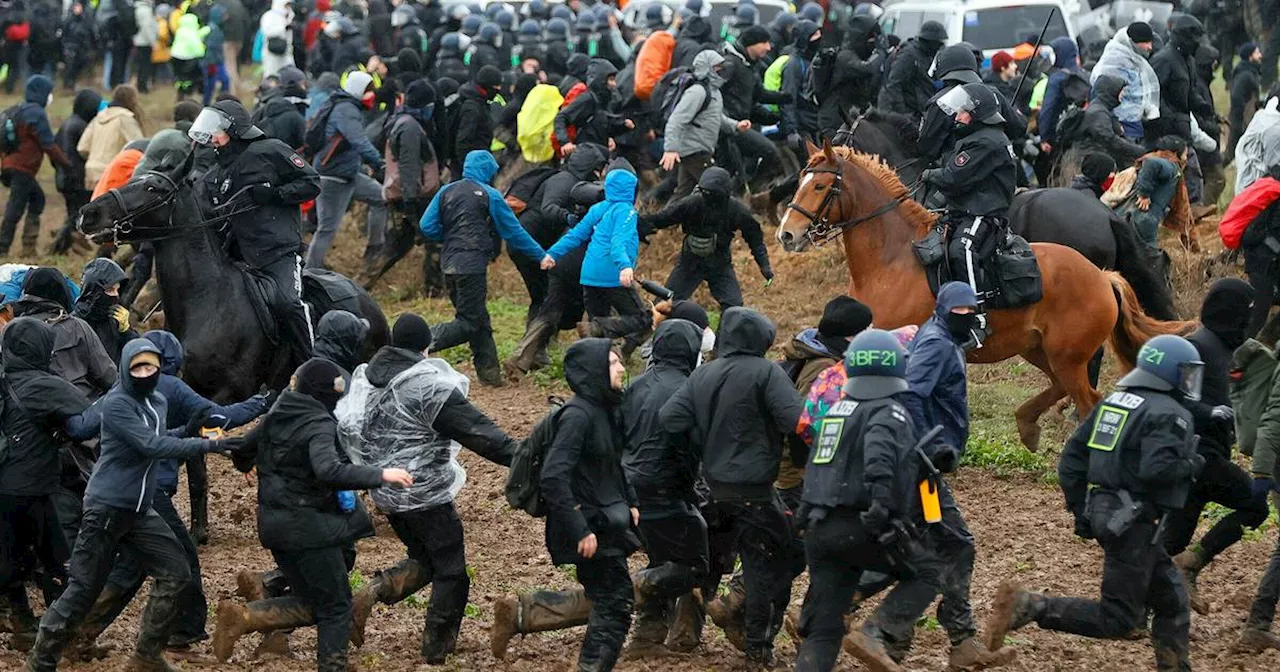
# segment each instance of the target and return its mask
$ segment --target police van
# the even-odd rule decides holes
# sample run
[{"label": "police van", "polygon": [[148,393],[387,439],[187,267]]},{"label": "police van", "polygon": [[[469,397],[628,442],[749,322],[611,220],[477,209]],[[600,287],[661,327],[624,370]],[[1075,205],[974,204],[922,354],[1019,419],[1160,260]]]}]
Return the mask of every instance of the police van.
[{"label": "police van", "polygon": [[1048,19],[1048,27],[1042,43],[1047,46],[1052,39],[1063,35],[1076,39],[1075,18],[1089,6],[1080,0],[919,0],[889,1],[884,4],[879,21],[885,34],[897,35],[905,40],[918,34],[923,23],[931,20],[940,22],[947,31],[949,44],[965,41],[982,50],[987,59],[1000,50],[1010,50],[1022,43],[1035,41]]}]

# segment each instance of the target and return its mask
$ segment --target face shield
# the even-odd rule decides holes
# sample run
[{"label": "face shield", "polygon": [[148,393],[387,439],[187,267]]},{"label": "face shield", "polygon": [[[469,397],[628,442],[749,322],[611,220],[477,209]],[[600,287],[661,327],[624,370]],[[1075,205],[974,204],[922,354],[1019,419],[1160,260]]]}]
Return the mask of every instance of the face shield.
[{"label": "face shield", "polygon": [[207,107],[199,113],[188,132],[188,136],[199,145],[210,145],[215,134],[220,133],[228,133],[232,124],[230,119],[216,109]]},{"label": "face shield", "polygon": [[1185,399],[1192,401],[1200,401],[1203,377],[1204,365],[1203,361],[1192,361],[1179,364],[1178,390]]},{"label": "face shield", "polygon": [[936,101],[937,106],[948,116],[954,116],[960,111],[972,112],[976,107],[976,101],[966,92],[962,86],[955,86]]}]

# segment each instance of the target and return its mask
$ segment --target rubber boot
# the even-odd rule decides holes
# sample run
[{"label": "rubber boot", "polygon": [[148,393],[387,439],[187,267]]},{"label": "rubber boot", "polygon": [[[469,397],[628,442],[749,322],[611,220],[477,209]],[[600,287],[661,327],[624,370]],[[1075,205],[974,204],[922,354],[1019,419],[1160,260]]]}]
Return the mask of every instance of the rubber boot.
[{"label": "rubber boot", "polygon": [[734,647],[741,651],[745,651],[746,647],[745,632],[745,586],[742,582],[732,578],[729,583],[729,592],[706,603],[706,613],[711,619],[714,624],[723,630],[726,638]]},{"label": "rubber boot", "polygon": [[1047,602],[1044,596],[1025,590],[1013,583],[1002,583],[998,589],[986,629],[986,646],[989,651],[997,651],[1002,648],[1005,638],[1009,632],[1016,630],[1034,621],[1044,612]]},{"label": "rubber boot", "polygon": [[695,589],[677,599],[670,618],[670,624],[664,644],[669,651],[680,653],[692,652],[700,645],[702,629],[705,619],[705,611],[700,590]]},{"label": "rubber boot", "polygon": [[950,652],[948,670],[952,672],[971,672],[1010,664],[1016,657],[1016,650],[1011,647],[1003,647],[993,651],[989,649],[975,638],[971,637],[953,646]]},{"label": "rubber boot", "polygon": [[21,237],[22,249],[22,254],[24,258],[33,259],[38,255],[37,245],[41,222],[40,215],[28,212],[26,218]]},{"label": "rubber boot", "polygon": [[449,626],[437,629],[426,627],[423,633],[420,651],[421,656],[428,665],[443,665],[456,648],[458,631],[458,626]]},{"label": "rubber boot", "polygon": [[217,614],[217,623],[213,639],[213,652],[218,661],[225,663],[230,657],[238,640],[246,633],[276,630],[287,630],[314,624],[314,618],[310,608],[295,597],[265,599],[244,606],[226,599],[219,603]]},{"label": "rubber boot", "polygon": [[180,582],[157,580],[154,584],[152,590],[142,614],[136,648],[127,668],[133,672],[177,672],[164,657],[163,652],[178,611],[177,606],[178,596],[184,584]]},{"label": "rubber boot", "polygon": [[517,380],[538,367],[539,354],[545,354],[546,345],[555,335],[557,325],[541,318],[536,317],[529,322],[522,338],[516,347],[513,356],[503,363],[504,371],[508,377]]},{"label": "rubber boot", "polygon": [[26,672],[55,672],[60,658],[61,651],[72,633],[67,630],[52,631],[41,627],[34,643],[27,656],[25,668]]},{"label": "rubber boot", "polygon": [[192,489],[190,493],[191,505],[191,518],[190,535],[197,545],[203,546],[208,544],[208,496],[207,489],[197,490]]},{"label": "rubber boot", "polygon": [[243,570],[236,574],[237,587],[236,594],[247,602],[252,602],[267,599],[268,596],[263,573]]},{"label": "rubber boot", "polygon": [[1237,643],[1232,647],[1234,652],[1258,655],[1268,649],[1275,649],[1280,650],[1280,637],[1263,628],[1246,624]]},{"label": "rubber boot", "polygon": [[425,586],[428,581],[428,574],[417,560],[407,559],[390,568],[377,572],[365,586],[353,596],[353,617],[350,641],[357,649],[363,645],[365,628],[375,602],[391,605],[398,603]]},{"label": "rubber boot", "polygon": [[582,588],[565,591],[539,591],[500,599],[495,605],[494,622],[490,631],[491,653],[499,660],[504,659],[510,639],[517,634],[526,634],[563,629],[587,624],[592,605]]},{"label": "rubber boot", "polygon": [[638,659],[664,654],[663,645],[668,633],[667,612],[666,600],[650,599],[641,604],[638,601],[635,607],[636,616],[626,654],[629,659]]},{"label": "rubber boot", "polygon": [[1192,548],[1188,548],[1174,557],[1173,561],[1182,573],[1191,608],[1200,615],[1207,615],[1209,611],[1209,602],[1199,595],[1197,586],[1198,574],[1210,561],[1205,555],[1202,549],[1197,545]]},{"label": "rubber boot", "polygon": [[660,565],[640,570],[633,575],[633,583],[636,605],[638,606],[655,599],[663,599],[667,596],[684,594],[693,589],[695,582],[693,573],[690,567],[672,562],[667,562]]},{"label": "rubber boot", "polygon": [[70,640],[64,653],[64,658],[77,662],[87,662],[104,658],[110,654],[111,647],[97,645],[96,640],[107,628],[121,611],[132,595],[115,584],[107,583],[98,597],[93,606]]}]

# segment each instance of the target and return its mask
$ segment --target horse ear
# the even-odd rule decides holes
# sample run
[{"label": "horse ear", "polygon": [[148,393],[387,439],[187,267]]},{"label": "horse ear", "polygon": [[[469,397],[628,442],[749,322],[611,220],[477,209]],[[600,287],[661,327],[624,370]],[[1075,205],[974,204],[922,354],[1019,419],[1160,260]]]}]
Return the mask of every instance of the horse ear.
[{"label": "horse ear", "polygon": [[816,145],[806,138],[805,142],[807,154],[809,158],[811,158],[816,155],[822,152],[822,149]]},{"label": "horse ear", "polygon": [[822,148],[822,152],[826,159],[830,161],[834,161],[835,159],[832,146],[829,139],[824,139],[824,143]]}]

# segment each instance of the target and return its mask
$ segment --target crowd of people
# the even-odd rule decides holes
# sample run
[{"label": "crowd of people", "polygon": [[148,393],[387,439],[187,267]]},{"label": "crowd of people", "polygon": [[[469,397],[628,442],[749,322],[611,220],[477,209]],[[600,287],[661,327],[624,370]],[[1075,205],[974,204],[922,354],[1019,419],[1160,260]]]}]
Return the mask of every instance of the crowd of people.
[{"label": "crowd of people", "polygon": [[[1269,320],[1280,244],[1270,228],[1280,196],[1280,98],[1262,98],[1263,51],[1251,42],[1238,47],[1225,130],[1208,87],[1223,57],[1207,44],[1200,19],[1179,13],[1162,26],[1133,21],[1100,46],[1059,38],[1039,52],[1034,39],[989,59],[930,20],[905,40],[882,34],[873,4],[833,12],[812,1],[761,26],[750,0],[713,26],[707,0],[645,7],[632,26],[612,4],[533,0],[521,8],[424,3],[188,1],[179,6],[111,0],[53,11],[54,49],[43,2],[0,8],[8,88],[26,72],[25,102],[0,113],[5,205],[0,251],[6,255],[20,230],[22,257],[35,257],[46,199],[37,177],[47,155],[69,214],[51,243],[55,252],[92,250],[74,220],[89,201],[157,173],[190,190],[203,211],[227,208],[224,253],[272,282],[289,381],[231,405],[203,398],[183,378],[183,343],[169,331],[136,331],[131,309],[155,262],[155,246],[138,242],[127,272],[104,246],[76,283],[52,267],[1,265],[0,588],[13,648],[27,651],[30,672],[106,655],[96,640],[152,577],[131,669],[170,670],[169,658],[229,658],[246,633],[263,633],[264,649],[286,647],[290,630],[315,625],[318,670],[345,671],[378,603],[395,604],[431,584],[420,651],[424,663],[442,665],[456,649],[470,587],[457,495],[464,482],[460,448],[510,469],[508,500],[543,518],[551,562],[575,567],[579,589],[506,595],[495,602],[489,648],[502,659],[516,635],[586,625],[577,669],[612,670],[629,637],[632,656],[696,650],[708,616],[754,668],[768,668],[783,629],[797,642],[796,670],[832,670],[842,647],[874,670],[900,670],[921,616],[936,599],[951,670],[998,668],[1016,658],[1005,634],[1028,625],[1107,640],[1149,630],[1158,670],[1190,671],[1189,614],[1207,612],[1196,580],[1218,555],[1266,520],[1275,474],[1277,320]],[[969,605],[976,544],[948,482],[969,444],[966,356],[988,337],[986,260],[1007,235],[1006,213],[1018,186],[1068,184],[1102,203],[1115,174],[1129,169],[1135,187],[1116,215],[1153,251],[1168,213],[1217,203],[1233,160],[1238,194],[1224,221],[1223,238],[1242,247],[1249,281],[1219,280],[1205,298],[1196,332],[1146,342],[1135,367],[1082,421],[1062,452],[1058,477],[1077,536],[1098,541],[1105,555],[1100,599],[1056,598],[1005,583],[982,633]],[[830,300],[816,325],[779,344],[774,322],[745,303],[731,252],[740,234],[766,285],[775,279],[763,226],[809,177],[799,168],[823,143],[848,144],[853,119],[873,111],[903,120],[929,204],[941,210],[954,280],[938,287],[935,312],[923,325],[880,331],[869,307],[845,295]],[[340,309],[316,319],[302,300],[302,269],[322,269],[353,201],[361,201],[366,285],[421,243],[425,292],[449,298],[456,317],[436,326],[411,313],[398,316],[385,345],[368,353],[369,323]],[[208,542],[206,454],[258,475],[258,536],[277,566],[239,572],[238,597],[210,610],[201,579],[199,546]],[[477,381],[499,387],[551,363],[548,345],[570,328],[580,337],[563,352],[564,381],[574,394],[519,441],[468,400],[470,379],[431,353],[469,344]],[[530,297],[525,333],[508,361],[500,361],[488,310],[488,272],[505,245]],[[362,489],[404,544],[407,557],[353,592],[347,576],[373,524]],[[650,235],[680,226],[681,250],[654,306],[642,299],[635,266]],[[1279,546],[1238,639],[1241,651],[1280,649],[1271,627],[1280,590]],[[47,114],[58,73],[71,90],[101,52],[109,100],[85,87],[56,131]],[[169,77],[178,91],[170,125],[144,113],[138,97]],[[173,504],[181,464],[187,467],[192,520],[184,523]],[[1198,542],[1194,532],[1208,502],[1230,509]],[[240,99],[246,62],[264,73],[251,106]],[[718,325],[691,297],[704,282],[721,310]],[[26,584],[37,583],[47,608],[37,621]],[[880,592],[886,595],[861,622],[846,617]],[[793,584],[809,572],[801,608],[791,611]],[[1249,471],[1231,460],[1235,444],[1254,457]],[[649,564],[632,575],[627,558],[641,549]]]}]

